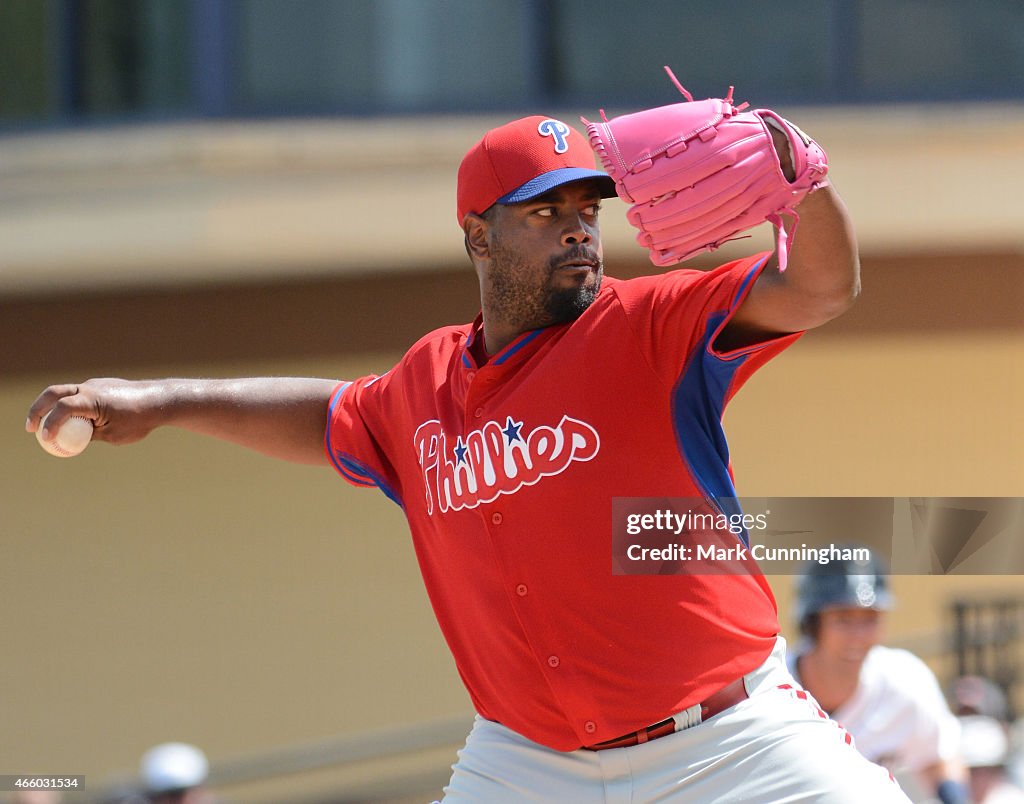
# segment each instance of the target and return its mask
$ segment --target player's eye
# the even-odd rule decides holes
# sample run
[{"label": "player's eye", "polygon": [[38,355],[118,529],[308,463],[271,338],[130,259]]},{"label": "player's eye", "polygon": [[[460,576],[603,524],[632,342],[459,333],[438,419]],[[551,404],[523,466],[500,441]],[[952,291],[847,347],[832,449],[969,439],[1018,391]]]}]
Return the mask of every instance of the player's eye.
[{"label": "player's eye", "polygon": [[535,210],[534,213],[543,217],[553,217],[555,214],[555,207],[542,207]]},{"label": "player's eye", "polygon": [[595,217],[598,215],[601,208],[601,203],[595,203],[588,206],[583,210],[584,214]]}]

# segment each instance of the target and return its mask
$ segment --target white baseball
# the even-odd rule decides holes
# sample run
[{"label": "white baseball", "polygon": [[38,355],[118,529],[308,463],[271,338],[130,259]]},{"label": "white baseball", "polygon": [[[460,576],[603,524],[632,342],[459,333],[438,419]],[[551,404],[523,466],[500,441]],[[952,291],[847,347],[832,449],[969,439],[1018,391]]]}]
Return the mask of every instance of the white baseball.
[{"label": "white baseball", "polygon": [[42,432],[48,418],[49,413],[36,431],[36,437],[43,449],[52,455],[59,457],[71,457],[79,454],[88,446],[93,434],[93,425],[90,419],[78,416],[71,417],[64,422],[51,440],[45,441],[42,436]]}]

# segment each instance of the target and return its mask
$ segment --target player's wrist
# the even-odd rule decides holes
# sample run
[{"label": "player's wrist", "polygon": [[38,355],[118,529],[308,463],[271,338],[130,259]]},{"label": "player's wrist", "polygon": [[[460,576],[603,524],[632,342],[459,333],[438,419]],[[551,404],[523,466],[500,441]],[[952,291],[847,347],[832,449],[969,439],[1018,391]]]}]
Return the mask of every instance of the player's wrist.
[{"label": "player's wrist", "polygon": [[196,425],[210,416],[213,410],[231,406],[230,401],[225,404],[223,393],[217,390],[222,381],[213,380],[168,378],[170,379],[146,381],[140,383],[138,399],[134,413],[140,425],[148,432],[163,426],[197,429]]},{"label": "player's wrist", "polygon": [[950,779],[946,779],[936,787],[936,797],[943,804],[970,804],[971,798],[968,788],[964,783]]}]

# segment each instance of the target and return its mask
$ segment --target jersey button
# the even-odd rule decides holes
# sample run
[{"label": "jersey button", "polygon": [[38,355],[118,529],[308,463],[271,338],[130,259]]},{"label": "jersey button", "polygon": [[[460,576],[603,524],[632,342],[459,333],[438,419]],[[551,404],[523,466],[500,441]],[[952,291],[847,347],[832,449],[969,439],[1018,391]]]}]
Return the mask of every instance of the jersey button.
[{"label": "jersey button", "polygon": [[548,657],[548,664],[553,668],[557,668],[560,663],[559,657],[553,655]]},{"label": "jersey button", "polygon": [[516,588],[517,595],[521,597],[525,597],[528,593],[528,587],[524,584],[519,584]]},{"label": "jersey button", "polygon": [[484,412],[482,407],[478,407],[474,412],[474,416],[478,418],[482,417],[483,413]]},{"label": "jersey button", "polygon": [[476,371],[469,371],[467,374],[467,379],[471,382],[475,379],[476,375]]},{"label": "jersey button", "polygon": [[499,512],[494,512],[491,517],[491,520],[493,524],[497,525],[501,524],[503,520],[503,515]]},{"label": "jersey button", "polygon": [[585,721],[584,728],[587,733],[592,734],[597,731],[597,725],[592,721]]}]

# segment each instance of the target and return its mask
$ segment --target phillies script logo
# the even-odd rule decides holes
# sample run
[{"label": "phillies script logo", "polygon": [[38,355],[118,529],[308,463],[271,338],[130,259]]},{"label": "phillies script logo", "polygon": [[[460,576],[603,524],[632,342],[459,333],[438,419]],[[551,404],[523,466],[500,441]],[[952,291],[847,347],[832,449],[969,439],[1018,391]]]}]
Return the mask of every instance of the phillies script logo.
[{"label": "phillies script logo", "polygon": [[560,474],[574,461],[590,461],[600,449],[600,439],[595,429],[583,422],[564,415],[556,427],[539,426],[527,433],[523,432],[523,423],[508,417],[504,426],[493,420],[464,436],[458,436],[453,445],[451,436],[442,430],[438,420],[430,420],[419,426],[414,435],[414,442],[423,474],[428,514],[432,514],[436,506],[441,512],[470,508],[492,501],[502,494],[513,494],[525,485],[533,485],[543,477]]}]

